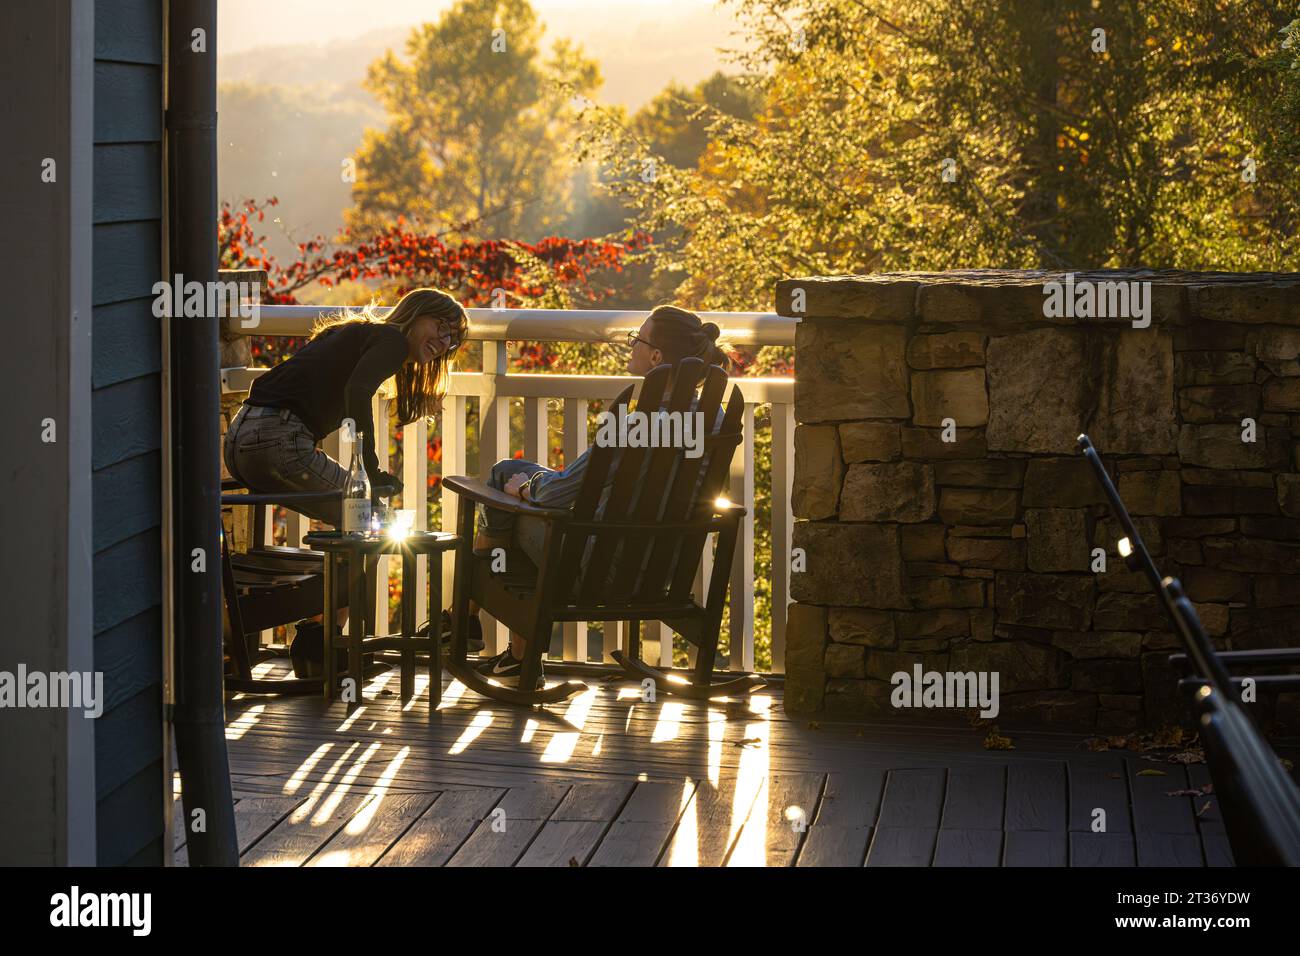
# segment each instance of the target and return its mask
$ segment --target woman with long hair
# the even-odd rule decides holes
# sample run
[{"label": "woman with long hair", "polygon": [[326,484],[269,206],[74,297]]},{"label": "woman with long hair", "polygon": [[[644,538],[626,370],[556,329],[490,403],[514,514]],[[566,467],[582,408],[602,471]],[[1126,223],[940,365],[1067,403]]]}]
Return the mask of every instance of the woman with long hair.
[{"label": "woman with long hair", "polygon": [[[423,288],[409,292],[382,318],[373,304],[357,312],[346,309],[318,323],[305,347],[255,380],[248,397],[226,431],[223,456],[230,474],[255,493],[339,491],[338,497],[295,507],[305,514],[339,528],[341,524],[342,493],[349,471],[317,444],[351,418],[362,441],[362,455],[375,499],[401,492],[401,481],[379,468],[371,410],[372,397],[384,382],[395,378],[397,421],[404,426],[438,411],[450,384],[449,363],[469,334],[468,313],[454,297],[437,289]],[[295,661],[310,672],[317,642],[324,649],[320,625],[300,621]]]},{"label": "woman with long hair", "polygon": [[[665,304],[652,310],[637,332],[628,334],[627,373],[642,377],[664,363],[676,368],[683,359],[691,356],[730,371],[733,365],[727,348],[718,341],[720,330],[715,323],[704,323],[694,312]],[[591,454],[590,448],[561,471],[531,461],[508,459],[495,463],[488,484],[522,500],[551,508],[570,508],[577,499]],[[532,516],[518,517],[495,508],[479,507],[479,531],[473,546],[476,553],[489,554],[496,548],[518,548],[535,563],[540,562],[545,524]],[[504,685],[513,687],[518,683],[526,639],[512,631],[510,647],[479,665],[480,672]],[[709,428],[715,432],[725,412],[720,407],[715,421]],[[605,482],[611,485],[618,468],[612,467]],[[666,387],[665,396],[672,394],[671,380]],[[697,406],[698,396],[691,403],[692,410]],[[700,468],[701,480],[706,469]]]}]

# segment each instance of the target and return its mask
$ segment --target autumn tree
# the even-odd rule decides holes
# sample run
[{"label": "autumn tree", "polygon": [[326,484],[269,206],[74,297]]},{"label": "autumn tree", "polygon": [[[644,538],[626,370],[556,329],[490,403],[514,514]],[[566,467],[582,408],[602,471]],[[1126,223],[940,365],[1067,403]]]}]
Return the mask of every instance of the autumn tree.
[{"label": "autumn tree", "polygon": [[752,47],[738,61],[763,102],[752,122],[711,110],[708,147],[692,170],[661,162],[654,177],[640,175],[654,150],[636,130],[602,109],[589,110],[581,150],[617,172],[612,184],[637,211],[637,224],[673,241],[657,243],[661,268],[684,276],[679,293],[697,306],[768,309],[773,281],[787,275],[983,267],[1081,268],[1119,266],[1231,269],[1282,269],[1298,252],[1296,153],[1260,153],[1261,104],[1279,102],[1282,72],[1259,63],[1284,42],[1279,30],[1295,15],[1282,0],[1261,0],[1246,6],[1214,0],[1007,0],[978,4],[950,0],[827,0],[811,5],[784,0],[734,0]]},{"label": "autumn tree", "polygon": [[390,51],[370,67],[366,84],[389,114],[385,130],[368,130],[359,151],[349,224],[359,231],[378,231],[402,215],[428,232],[468,223],[469,235],[535,240],[553,231],[567,213],[570,164],[566,143],[573,129],[574,96],[592,93],[600,83],[597,65],[566,40],[557,40],[545,56],[540,46],[542,27],[527,0],[459,0],[435,22],[415,28],[407,42],[405,60]]}]

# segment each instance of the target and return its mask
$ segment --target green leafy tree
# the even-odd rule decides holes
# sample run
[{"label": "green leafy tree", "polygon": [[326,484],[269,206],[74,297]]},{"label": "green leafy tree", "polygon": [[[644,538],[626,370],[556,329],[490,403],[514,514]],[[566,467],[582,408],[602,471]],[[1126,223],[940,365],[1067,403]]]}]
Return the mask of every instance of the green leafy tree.
[{"label": "green leafy tree", "polygon": [[601,83],[597,65],[566,40],[556,41],[546,57],[540,48],[541,26],[527,0],[458,0],[438,21],[415,29],[407,42],[405,61],[390,52],[371,66],[366,84],[382,103],[390,120],[385,130],[369,130],[358,152],[358,171],[348,223],[360,231],[376,231],[404,216],[434,230],[467,224],[466,231],[478,236],[505,236],[530,242],[551,231],[567,212],[568,151],[566,145],[576,116],[575,96],[590,93]]}]

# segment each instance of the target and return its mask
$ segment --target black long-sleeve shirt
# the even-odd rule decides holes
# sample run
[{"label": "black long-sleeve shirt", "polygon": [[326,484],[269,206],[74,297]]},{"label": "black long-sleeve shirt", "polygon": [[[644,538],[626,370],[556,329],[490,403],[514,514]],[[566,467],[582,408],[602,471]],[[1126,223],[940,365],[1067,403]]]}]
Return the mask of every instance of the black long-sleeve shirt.
[{"label": "black long-sleeve shirt", "polygon": [[405,334],[394,325],[359,321],[342,323],[311,341],[293,356],[253,381],[247,403],[252,405],[288,408],[306,423],[318,442],[339,428],[345,416],[352,418],[357,430],[364,433],[363,459],[372,483],[379,472],[371,407],[371,399],[378,387],[401,368],[408,355],[409,345]]}]

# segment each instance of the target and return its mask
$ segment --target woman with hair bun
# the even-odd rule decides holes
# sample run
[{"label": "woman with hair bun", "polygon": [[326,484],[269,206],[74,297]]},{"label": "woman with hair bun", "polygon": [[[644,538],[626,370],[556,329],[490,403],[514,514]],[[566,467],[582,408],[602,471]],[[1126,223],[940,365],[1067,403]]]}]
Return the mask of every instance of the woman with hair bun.
[{"label": "woman with hair bun", "polygon": [[[714,322],[704,323],[697,314],[675,306],[663,305],[653,309],[636,332],[628,333],[627,343],[630,348],[626,371],[641,378],[665,363],[676,369],[682,360],[691,356],[730,372],[732,364],[728,351],[719,341],[720,329]],[[488,484],[522,500],[550,508],[570,508],[577,499],[590,457],[590,448],[561,471],[531,461],[508,459],[495,463]],[[489,555],[494,548],[518,547],[535,563],[540,562],[544,523],[530,516],[519,517],[493,508],[479,506],[479,532],[473,545],[476,553]],[[526,640],[512,631],[510,647],[479,666],[480,672],[506,686],[517,686]],[[710,431],[716,430],[724,412],[720,407]],[[607,483],[612,483],[616,468],[611,468]],[[672,394],[671,380],[664,395]],[[471,605],[471,615],[479,610]],[[698,397],[691,402],[694,410]]]}]

